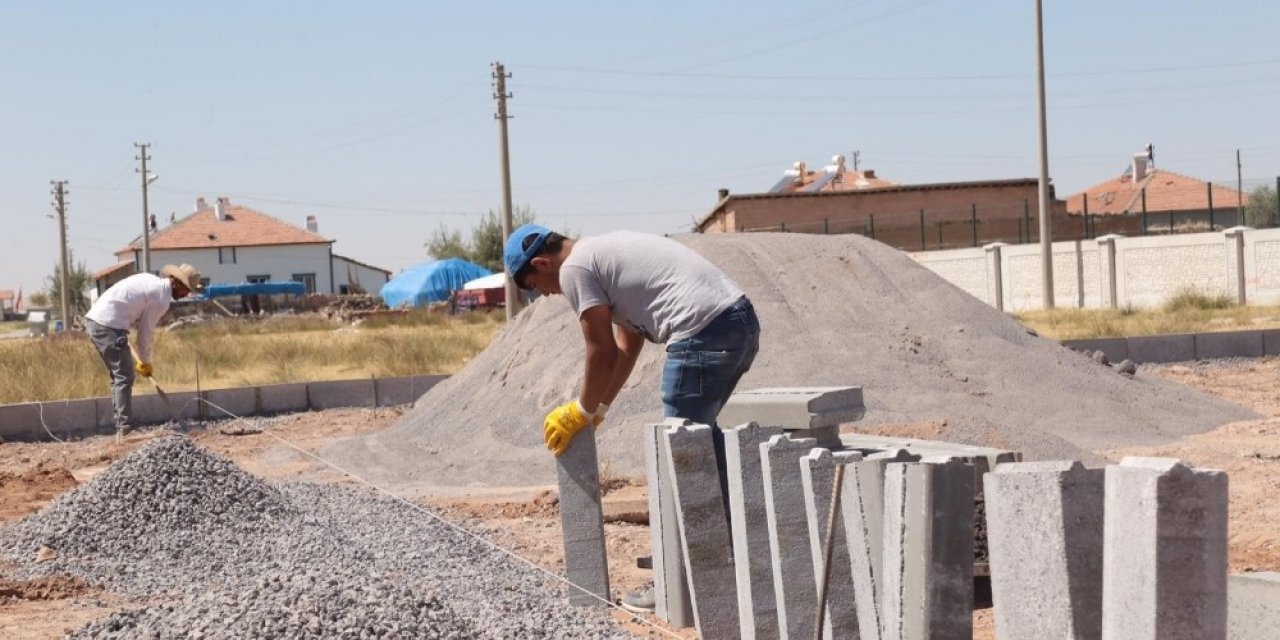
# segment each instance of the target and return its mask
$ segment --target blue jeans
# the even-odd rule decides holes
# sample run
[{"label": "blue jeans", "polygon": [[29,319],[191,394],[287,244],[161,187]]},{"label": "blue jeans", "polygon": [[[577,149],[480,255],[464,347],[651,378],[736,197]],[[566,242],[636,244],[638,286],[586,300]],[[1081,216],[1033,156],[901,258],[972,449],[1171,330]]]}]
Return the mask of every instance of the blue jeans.
[{"label": "blue jeans", "polygon": [[718,414],[742,377],[751,367],[759,348],[760,325],[751,302],[744,295],[693,337],[667,344],[667,358],[663,371],[661,390],[665,416],[685,418],[695,423],[711,425],[721,483],[727,500],[727,484],[724,436],[716,421]]}]

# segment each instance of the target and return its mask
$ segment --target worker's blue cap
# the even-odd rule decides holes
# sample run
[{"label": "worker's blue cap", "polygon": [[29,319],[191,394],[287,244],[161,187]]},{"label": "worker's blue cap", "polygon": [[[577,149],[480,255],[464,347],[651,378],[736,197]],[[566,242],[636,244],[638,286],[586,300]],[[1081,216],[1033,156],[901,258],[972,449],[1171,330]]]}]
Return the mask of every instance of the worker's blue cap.
[{"label": "worker's blue cap", "polygon": [[519,271],[529,264],[530,260],[541,250],[552,231],[540,225],[529,223],[519,227],[507,238],[504,248],[504,263],[509,276],[514,278]]}]

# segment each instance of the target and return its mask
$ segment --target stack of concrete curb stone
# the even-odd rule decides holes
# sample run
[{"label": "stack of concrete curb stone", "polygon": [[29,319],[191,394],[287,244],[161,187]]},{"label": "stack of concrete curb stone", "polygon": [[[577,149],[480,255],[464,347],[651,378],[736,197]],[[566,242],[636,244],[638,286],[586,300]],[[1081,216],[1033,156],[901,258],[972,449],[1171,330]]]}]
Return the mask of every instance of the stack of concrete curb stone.
[{"label": "stack of concrete curb stone", "polygon": [[[972,637],[975,561],[975,497],[984,496],[996,626],[1000,638],[1227,639],[1227,477],[1220,471],[1193,469],[1175,460],[1130,457],[1105,469],[1087,469],[1077,462],[1021,462],[1017,452],[942,443],[838,433],[838,425],[861,418],[861,390],[848,388],[766,389],[735,395],[721,415],[725,423],[742,425],[725,431],[727,493],[717,483],[712,428],[674,419],[648,428],[650,507],[657,614],[675,626],[696,626],[702,638],[801,639],[820,637],[889,640]],[[1258,575],[1233,586],[1233,608],[1268,630],[1261,636],[1232,622],[1232,638],[1273,637],[1277,580]],[[831,535],[829,565],[824,554]]]},{"label": "stack of concrete curb stone", "polygon": [[[762,389],[735,394],[720,415],[723,423],[742,425],[724,431],[728,477],[727,495],[714,481],[716,465],[711,427],[673,420],[649,428],[650,505],[657,614],[677,626],[695,626],[704,638],[815,638],[820,598],[824,601],[823,638],[886,638],[968,637],[971,633],[974,563],[974,507],[981,474],[999,463],[1020,460],[1017,452],[927,441],[839,433],[839,425],[860,420],[864,411],[860,387],[828,387],[799,389]],[[828,531],[831,537],[830,572],[825,572]],[[836,479],[841,478],[839,500],[832,502]]]}]

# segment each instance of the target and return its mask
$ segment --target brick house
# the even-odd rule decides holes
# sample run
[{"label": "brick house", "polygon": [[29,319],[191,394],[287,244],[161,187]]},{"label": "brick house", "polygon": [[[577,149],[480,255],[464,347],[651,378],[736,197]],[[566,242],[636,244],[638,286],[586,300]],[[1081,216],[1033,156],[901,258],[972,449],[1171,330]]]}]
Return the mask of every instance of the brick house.
[{"label": "brick house", "polygon": [[[307,216],[307,228],[295,226],[261,212],[232,203],[223,196],[210,207],[203,198],[197,199],[194,212],[166,227],[152,233],[149,240],[152,269],[157,270],[166,263],[189,263],[200,269],[206,284],[298,281],[304,284],[308,293],[332,293],[377,292],[389,279],[392,272],[332,253],[333,240],[319,234],[315,216]],[[99,293],[125,277],[142,270],[142,240],[138,238],[116,253],[119,262],[92,275]]]},{"label": "brick house", "polygon": [[1142,217],[1146,214],[1145,228],[1166,230],[1183,226],[1219,229],[1238,225],[1240,204],[1248,204],[1248,196],[1235,189],[1181,174],[1155,168],[1148,153],[1134,154],[1130,165],[1122,175],[1092,186],[1067,198],[1067,212],[1077,216],[1096,216],[1109,228],[1116,226],[1106,222],[1117,216],[1129,218],[1131,231],[1139,233],[1144,229]]},{"label": "brick house", "polygon": [[[901,248],[915,250],[969,246],[996,241],[1015,242],[1032,241],[1038,229],[1038,179],[1032,178],[905,185],[882,179],[871,170],[851,171],[844,167],[842,157],[837,156],[832,164],[818,171],[807,171],[800,162],[766,193],[731,194],[722,189],[716,206],[695,223],[695,231],[705,233],[776,231],[811,233],[861,233]],[[1066,203],[1055,199],[1051,205],[1056,227],[1059,219],[1066,220]]]}]

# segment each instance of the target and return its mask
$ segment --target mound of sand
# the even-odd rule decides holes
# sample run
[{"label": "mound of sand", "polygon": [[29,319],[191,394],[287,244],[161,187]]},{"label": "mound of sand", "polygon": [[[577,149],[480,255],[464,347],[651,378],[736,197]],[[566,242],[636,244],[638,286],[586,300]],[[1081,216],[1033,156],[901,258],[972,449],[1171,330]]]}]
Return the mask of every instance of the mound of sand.
[{"label": "mound of sand", "polygon": [[[762,323],[761,352],[738,388],[853,384],[864,387],[868,425],[946,420],[945,440],[1023,450],[1028,459],[1098,459],[1093,450],[1160,443],[1252,416],[1250,412],[1182,386],[1142,376],[1130,379],[1048,340],[1030,335],[1020,323],[956,288],[895,249],[863,237],[790,234],[691,235],[680,239],[726,271],[751,297]],[[578,324],[562,297],[554,295],[528,307],[465,369],[432,389],[393,428],[333,445],[327,453],[364,477],[401,486],[541,484],[555,482],[553,459],[542,446],[541,419],[548,410],[576,394],[583,371],[583,346]],[[659,386],[664,349],[648,344],[598,436],[602,465],[613,474],[644,474],[639,426],[661,417]]]}]

